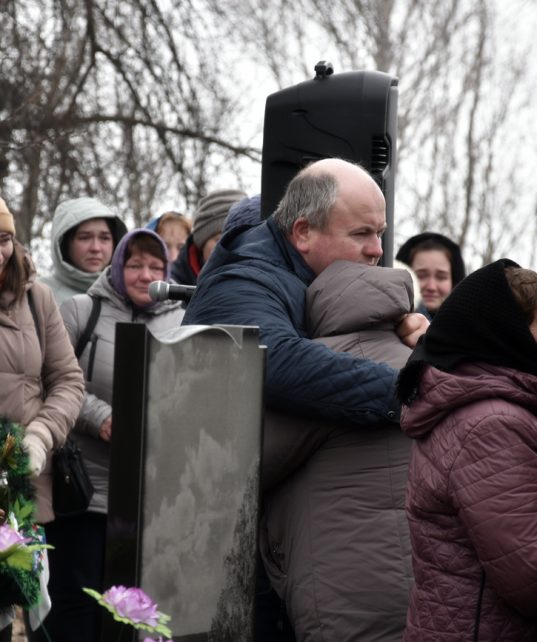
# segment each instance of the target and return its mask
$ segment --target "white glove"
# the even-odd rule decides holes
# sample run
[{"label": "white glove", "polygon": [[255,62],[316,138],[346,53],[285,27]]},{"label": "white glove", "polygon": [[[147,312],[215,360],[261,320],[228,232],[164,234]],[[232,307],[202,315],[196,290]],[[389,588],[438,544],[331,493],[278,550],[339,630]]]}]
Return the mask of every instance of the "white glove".
[{"label": "white glove", "polygon": [[23,438],[23,445],[27,450],[29,458],[30,477],[38,477],[43,471],[45,467],[47,451],[41,439],[35,435],[31,434],[26,434]]}]

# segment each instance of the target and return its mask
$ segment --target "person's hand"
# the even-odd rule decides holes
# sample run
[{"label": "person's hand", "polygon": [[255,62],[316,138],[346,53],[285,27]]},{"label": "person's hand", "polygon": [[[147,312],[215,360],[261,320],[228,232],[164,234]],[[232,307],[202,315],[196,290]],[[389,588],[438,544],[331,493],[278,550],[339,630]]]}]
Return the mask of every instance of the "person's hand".
[{"label": "person's hand", "polygon": [[26,434],[23,438],[23,445],[28,453],[30,474],[31,477],[38,477],[44,470],[46,462],[46,447],[40,438],[33,434]]},{"label": "person's hand", "polygon": [[397,334],[403,343],[409,347],[414,348],[420,336],[425,333],[429,325],[428,319],[422,313],[409,313],[404,316],[396,327],[395,329]]},{"label": "person's hand", "polygon": [[110,416],[103,421],[99,430],[99,437],[106,442],[109,442],[111,438],[112,422],[112,417]]}]

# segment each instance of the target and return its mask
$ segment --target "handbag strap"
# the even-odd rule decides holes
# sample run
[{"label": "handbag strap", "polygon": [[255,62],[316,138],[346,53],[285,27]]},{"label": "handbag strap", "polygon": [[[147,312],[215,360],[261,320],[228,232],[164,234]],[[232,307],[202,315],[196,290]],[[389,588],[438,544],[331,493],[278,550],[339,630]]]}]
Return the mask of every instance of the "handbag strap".
[{"label": "handbag strap", "polygon": [[91,295],[90,295],[92,302],[92,307],[86,326],[77,343],[75,350],[75,354],[78,360],[84,350],[84,349],[91,337],[100,314],[101,306],[101,298]]},{"label": "handbag strap", "polygon": [[[41,380],[43,380],[44,361],[45,357],[43,347],[43,341],[41,333],[41,328],[33,294],[31,288],[27,290],[27,297],[29,306],[35,326],[36,332],[40,347],[42,359],[41,372]],[[41,387],[42,393],[41,393],[43,401],[45,398],[45,393],[44,386]]]},{"label": "handbag strap", "polygon": [[38,339],[41,351],[43,354],[43,341],[42,339],[40,325],[34,298],[31,288],[27,290],[27,297],[29,306],[33,319]]}]

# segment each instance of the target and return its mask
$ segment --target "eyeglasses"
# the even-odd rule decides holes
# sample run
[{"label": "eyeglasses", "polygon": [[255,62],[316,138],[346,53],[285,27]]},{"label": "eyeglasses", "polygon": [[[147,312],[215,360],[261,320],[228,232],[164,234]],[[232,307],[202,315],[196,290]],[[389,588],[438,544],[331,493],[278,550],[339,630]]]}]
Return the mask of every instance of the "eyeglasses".
[{"label": "eyeglasses", "polygon": [[124,268],[129,271],[133,273],[140,273],[147,268],[151,274],[158,275],[164,275],[165,268],[160,265],[152,264],[146,265],[139,263],[133,263],[131,264],[125,264]]}]

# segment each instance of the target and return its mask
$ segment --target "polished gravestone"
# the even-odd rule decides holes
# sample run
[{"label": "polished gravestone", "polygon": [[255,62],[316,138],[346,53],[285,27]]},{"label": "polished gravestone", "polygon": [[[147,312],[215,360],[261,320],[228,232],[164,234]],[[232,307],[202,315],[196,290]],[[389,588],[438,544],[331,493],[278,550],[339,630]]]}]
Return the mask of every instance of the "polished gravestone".
[{"label": "polished gravestone", "polygon": [[[142,324],[118,324],[116,339],[109,512],[105,589],[112,585],[141,586],[158,604],[159,610],[170,615],[174,641],[252,641],[262,413],[262,396],[265,350],[259,345],[257,328],[237,326],[184,326],[156,339]],[[115,639],[118,624],[105,617],[102,641]],[[145,635],[126,637],[124,630],[122,640],[142,640]]]}]

